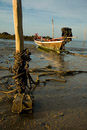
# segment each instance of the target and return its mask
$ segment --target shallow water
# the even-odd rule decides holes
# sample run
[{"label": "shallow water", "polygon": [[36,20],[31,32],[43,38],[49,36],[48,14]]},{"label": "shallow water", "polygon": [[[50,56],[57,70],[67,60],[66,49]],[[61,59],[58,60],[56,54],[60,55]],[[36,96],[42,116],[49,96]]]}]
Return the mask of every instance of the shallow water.
[{"label": "shallow water", "polygon": [[[50,54],[46,53],[40,53],[39,55],[37,54],[33,55],[35,54],[31,54],[31,57],[32,61],[30,63],[30,67],[34,67],[33,65],[37,66],[35,67],[41,67],[39,66],[43,67],[46,66],[50,64],[51,65],[58,70],[66,70],[70,69],[74,70],[72,69],[77,70],[87,70],[86,64],[87,66],[87,62],[86,58],[81,57],[77,56],[75,56],[64,54],[57,55],[56,53],[52,52],[48,53]],[[66,44],[66,50],[70,51],[74,53],[82,54],[83,55],[87,55],[87,42],[85,42],[85,46],[83,46],[83,41],[73,41],[71,42]],[[14,48],[15,50],[15,41],[13,40],[0,39],[0,48],[5,48],[5,49],[7,48],[8,50],[8,46],[10,48]],[[36,46],[34,42],[32,41],[25,41],[24,44],[28,46],[30,43],[30,45],[34,45]],[[13,54],[11,55],[10,55],[8,60],[10,61],[14,61],[14,58],[12,58]]]}]

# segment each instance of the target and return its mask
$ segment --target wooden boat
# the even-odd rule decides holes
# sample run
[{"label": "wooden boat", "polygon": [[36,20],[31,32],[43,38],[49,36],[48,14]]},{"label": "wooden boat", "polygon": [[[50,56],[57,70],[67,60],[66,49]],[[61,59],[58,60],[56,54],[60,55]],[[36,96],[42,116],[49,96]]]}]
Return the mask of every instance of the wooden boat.
[{"label": "wooden boat", "polygon": [[[55,38],[50,39],[46,39],[41,37],[36,34],[35,33],[35,37],[34,41],[37,45],[38,47],[51,50],[56,51],[58,53],[62,52],[65,48],[65,45],[66,43],[71,41],[72,38],[78,38],[76,37],[69,37],[71,36],[67,37],[61,37],[57,38],[53,39]],[[69,41],[68,40],[69,38]]]},{"label": "wooden boat", "polygon": [[43,48],[53,50],[59,53],[60,53],[60,51],[65,49],[65,44],[70,41],[72,40],[72,32],[70,28],[62,28],[62,37],[56,38],[54,38],[54,25],[53,20],[52,18],[52,36],[53,38],[49,39],[51,38],[47,39],[48,38],[42,38],[40,35],[39,37],[37,33],[36,33],[34,38],[34,42],[41,48]]},{"label": "wooden boat", "polygon": [[33,41],[39,46],[37,47],[39,47],[47,49],[53,50],[57,52],[59,52],[59,51],[64,49],[65,42],[64,41],[63,37],[58,38],[54,39],[48,39],[50,40],[46,39],[43,38],[39,37],[38,37],[38,38]]}]

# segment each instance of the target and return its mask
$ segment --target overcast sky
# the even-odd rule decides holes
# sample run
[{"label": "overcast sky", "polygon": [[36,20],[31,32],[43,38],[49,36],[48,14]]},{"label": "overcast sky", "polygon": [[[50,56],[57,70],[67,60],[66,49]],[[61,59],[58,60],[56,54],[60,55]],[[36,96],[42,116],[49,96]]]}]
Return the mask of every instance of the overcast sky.
[{"label": "overcast sky", "polygon": [[[23,22],[23,31],[24,35],[33,35],[36,33],[43,36],[46,35],[52,36],[52,19],[54,19],[54,33],[55,37],[60,37],[61,35],[61,28],[64,27],[68,27],[72,28],[73,35],[80,37],[77,39],[83,40],[84,38],[84,29],[86,29],[87,31],[87,0],[22,0],[22,4]],[[12,0],[0,0],[0,32],[5,32],[5,31],[9,33],[14,34],[14,28],[13,17]]]}]

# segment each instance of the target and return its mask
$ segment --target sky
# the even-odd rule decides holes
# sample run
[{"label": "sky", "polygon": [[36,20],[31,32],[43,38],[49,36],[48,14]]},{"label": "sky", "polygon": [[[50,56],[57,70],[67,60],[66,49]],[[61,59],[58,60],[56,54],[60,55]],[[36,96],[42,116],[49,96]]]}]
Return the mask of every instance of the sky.
[{"label": "sky", "polygon": [[[78,36],[78,40],[84,40],[84,29],[87,30],[87,0],[22,0],[22,6],[23,24],[23,34],[26,35],[31,36],[37,33],[41,36],[51,36],[52,38],[52,18],[54,21],[54,37],[60,37],[62,33],[61,32],[61,28],[65,27],[69,27],[73,29],[72,30],[73,36]],[[0,0],[0,32],[7,32],[11,34],[14,34],[14,30],[13,13],[13,4],[12,0]]]}]

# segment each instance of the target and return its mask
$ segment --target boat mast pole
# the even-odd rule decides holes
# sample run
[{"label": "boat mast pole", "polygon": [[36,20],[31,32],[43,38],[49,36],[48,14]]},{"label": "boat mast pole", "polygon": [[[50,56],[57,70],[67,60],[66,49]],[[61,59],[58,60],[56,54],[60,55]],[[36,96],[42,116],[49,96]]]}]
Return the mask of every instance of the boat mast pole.
[{"label": "boat mast pole", "polygon": [[24,42],[23,35],[22,22],[22,9],[21,0],[13,0],[13,8],[14,22],[14,28],[15,32],[16,46],[16,53],[19,53],[23,51],[24,49]]},{"label": "boat mast pole", "polygon": [[54,22],[52,18],[52,37],[54,40]]},{"label": "boat mast pole", "polygon": [[84,29],[84,41],[86,41],[86,29]]},{"label": "boat mast pole", "polygon": [[84,36],[83,47],[85,47],[86,35],[86,29],[84,29]]}]

